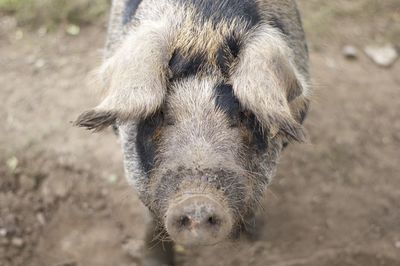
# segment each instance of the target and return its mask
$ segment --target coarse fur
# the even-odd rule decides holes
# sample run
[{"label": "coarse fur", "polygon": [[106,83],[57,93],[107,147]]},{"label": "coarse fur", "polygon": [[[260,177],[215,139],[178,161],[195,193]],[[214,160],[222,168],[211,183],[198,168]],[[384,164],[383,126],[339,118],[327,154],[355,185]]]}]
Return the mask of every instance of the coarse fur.
[{"label": "coarse fur", "polygon": [[268,25],[262,25],[257,28],[248,36],[241,53],[237,64],[232,70],[230,77],[236,95],[244,107],[250,110],[256,115],[262,126],[269,129],[272,137],[281,132],[287,137],[299,141],[304,141],[304,134],[301,126],[291,114],[290,103],[292,101],[301,95],[307,95],[308,91],[308,86],[305,80],[298,71],[293,63],[293,55],[278,30]]},{"label": "coarse fur", "polygon": [[232,234],[246,223],[246,218],[251,217],[256,209],[267,185],[275,173],[281,150],[290,141],[304,141],[306,137],[302,125],[307,112],[311,93],[308,70],[308,53],[300,18],[294,1],[285,0],[113,0],[107,44],[104,62],[97,72],[97,84],[103,92],[103,99],[98,106],[80,116],[75,124],[94,130],[100,130],[112,124],[117,125],[122,144],[127,178],[137,190],[141,199],[162,226],[167,210],[173,201],[182,194],[202,192],[214,195],[230,212],[235,223]]}]

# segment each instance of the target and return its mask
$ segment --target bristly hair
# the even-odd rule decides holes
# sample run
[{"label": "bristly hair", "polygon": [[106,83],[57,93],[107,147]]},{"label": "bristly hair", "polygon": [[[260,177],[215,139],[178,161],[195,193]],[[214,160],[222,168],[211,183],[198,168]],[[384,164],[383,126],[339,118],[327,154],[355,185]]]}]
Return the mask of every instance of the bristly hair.
[{"label": "bristly hair", "polygon": [[277,134],[279,134],[286,138],[289,142],[293,141],[300,142],[306,142],[307,140],[307,135],[302,125],[296,121],[292,118],[285,117],[281,115],[277,114],[270,114],[269,116],[268,114],[270,126],[274,126],[278,127],[278,131]]},{"label": "bristly hair", "polygon": [[108,111],[103,111],[91,110],[85,112],[80,115],[74,123],[75,126],[83,127],[94,132],[98,132],[116,123],[117,118],[117,114],[116,112]]}]

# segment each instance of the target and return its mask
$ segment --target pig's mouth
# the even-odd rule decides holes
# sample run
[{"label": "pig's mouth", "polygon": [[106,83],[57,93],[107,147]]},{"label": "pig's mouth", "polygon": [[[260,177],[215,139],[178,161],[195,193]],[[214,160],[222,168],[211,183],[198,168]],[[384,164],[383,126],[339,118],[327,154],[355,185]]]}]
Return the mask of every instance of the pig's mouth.
[{"label": "pig's mouth", "polygon": [[226,204],[210,193],[191,193],[189,194],[184,194],[171,201],[165,216],[165,223],[166,229],[170,237],[177,243],[186,246],[206,246],[218,244],[228,238],[232,230],[233,224],[233,219]]}]

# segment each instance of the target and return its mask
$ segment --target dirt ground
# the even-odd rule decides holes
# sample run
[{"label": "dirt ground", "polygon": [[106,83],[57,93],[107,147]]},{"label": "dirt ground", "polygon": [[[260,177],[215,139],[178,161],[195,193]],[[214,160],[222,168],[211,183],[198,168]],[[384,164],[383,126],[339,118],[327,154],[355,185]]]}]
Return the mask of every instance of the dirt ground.
[{"label": "dirt ground", "polygon": [[[400,61],[390,68],[380,68],[370,61],[361,50],[365,45],[399,40],[389,34],[400,30],[399,16],[390,15],[400,10],[399,6],[383,5],[373,17],[346,14],[333,20],[323,19],[327,12],[311,1],[302,0],[301,6],[310,43],[312,75],[316,92],[306,126],[310,134],[311,144],[293,145],[284,152],[277,176],[266,195],[260,221],[261,229],[258,239],[254,241],[245,240],[200,250],[188,250],[178,247],[179,259],[184,265],[197,266],[214,265],[323,266],[400,266]],[[105,26],[84,27],[78,36],[70,36],[61,31],[46,34],[42,32],[16,28],[11,18],[3,17],[0,24],[0,120],[2,124],[0,131],[0,266],[28,265],[33,266],[139,266],[144,226],[147,220],[144,208],[124,179],[120,147],[117,140],[110,130],[100,134],[92,134],[72,126],[70,122],[83,110],[95,104],[95,99],[84,83],[86,74],[99,63],[105,36]],[[351,44],[360,49],[356,60],[345,59],[341,51],[344,44]]]}]

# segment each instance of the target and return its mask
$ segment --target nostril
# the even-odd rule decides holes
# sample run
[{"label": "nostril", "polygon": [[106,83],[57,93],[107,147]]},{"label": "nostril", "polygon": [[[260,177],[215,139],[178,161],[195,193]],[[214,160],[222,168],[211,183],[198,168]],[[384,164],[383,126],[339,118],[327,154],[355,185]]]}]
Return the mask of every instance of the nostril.
[{"label": "nostril", "polygon": [[208,225],[214,226],[219,224],[219,220],[216,216],[212,215],[208,217],[207,222]]},{"label": "nostril", "polygon": [[169,206],[165,215],[165,228],[169,236],[175,241],[186,246],[211,245],[218,243],[227,238],[232,230],[233,220],[225,204],[221,203],[214,199],[213,195],[203,194],[205,195],[199,195],[185,194],[180,198],[174,199]]},{"label": "nostril", "polygon": [[191,221],[189,217],[187,216],[182,216],[181,218],[180,216],[179,222],[179,226],[182,227],[186,227],[190,226]]}]

